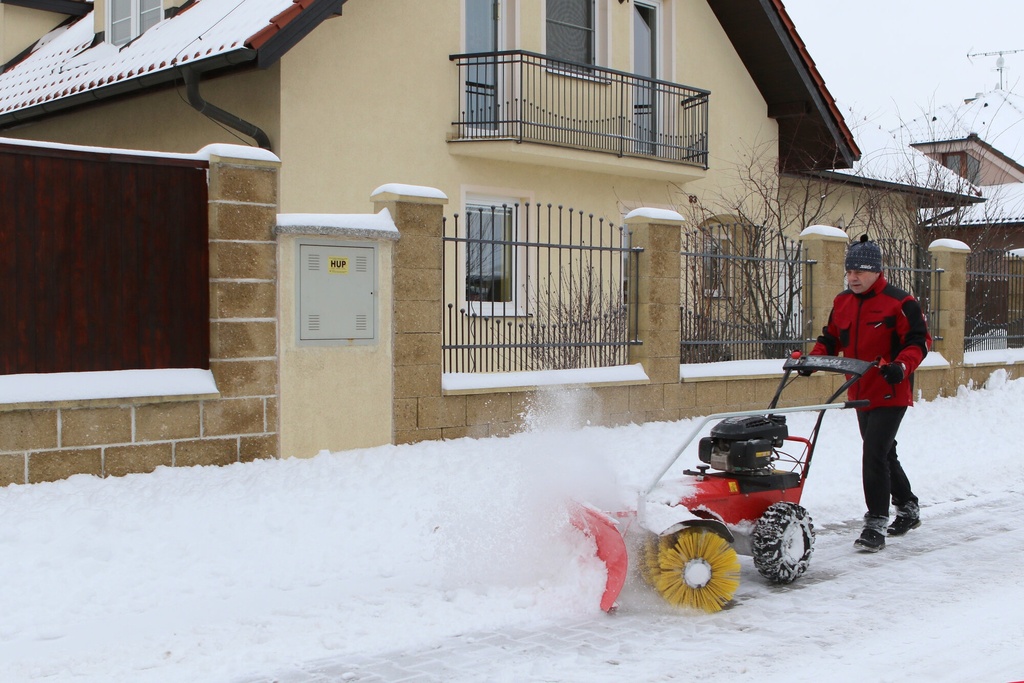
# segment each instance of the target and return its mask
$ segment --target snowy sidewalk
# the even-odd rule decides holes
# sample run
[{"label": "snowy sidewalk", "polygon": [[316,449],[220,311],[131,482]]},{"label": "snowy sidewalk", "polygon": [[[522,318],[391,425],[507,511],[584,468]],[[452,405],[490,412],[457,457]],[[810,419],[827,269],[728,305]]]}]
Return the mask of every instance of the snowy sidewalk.
[{"label": "snowy sidewalk", "polygon": [[[1024,517],[1024,497],[1010,493],[959,500],[924,508],[925,525],[902,539],[889,539],[886,549],[877,555],[857,553],[851,547],[860,525],[852,522],[819,529],[814,557],[807,575],[790,586],[771,586],[760,579],[748,558],[742,558],[741,584],[732,606],[722,613],[709,615],[672,609],[647,589],[629,582],[620,600],[621,610],[566,623],[536,624],[536,631],[511,628],[447,638],[420,649],[314,661],[286,671],[239,679],[230,683],[444,683],[545,681],[600,683],[672,680],[731,681],[747,677],[759,681],[897,681],[910,672],[946,672],[947,678],[922,677],[929,680],[1017,681],[1024,678],[1024,669],[1006,665],[1024,635],[1024,627],[1016,616],[1024,602],[1024,572],[1010,550],[1024,547],[1024,529],[1013,521]],[[956,544],[937,542],[956,537]]]},{"label": "snowy sidewalk", "polygon": [[[236,683],[323,683],[328,682],[416,683],[491,680],[531,680],[531,668],[536,668],[536,680],[546,680],[556,668],[582,666],[580,680],[602,680],[596,669],[607,668],[609,680],[621,679],[617,660],[609,655],[628,641],[642,639],[651,629],[650,620],[638,615],[624,617],[600,617],[566,625],[552,626],[539,631],[508,629],[447,639],[428,649],[416,652],[397,652],[362,658],[312,662],[295,670],[276,675],[241,679]],[[686,637],[686,629],[676,628],[678,637]],[[661,630],[661,636],[670,635]]]}]

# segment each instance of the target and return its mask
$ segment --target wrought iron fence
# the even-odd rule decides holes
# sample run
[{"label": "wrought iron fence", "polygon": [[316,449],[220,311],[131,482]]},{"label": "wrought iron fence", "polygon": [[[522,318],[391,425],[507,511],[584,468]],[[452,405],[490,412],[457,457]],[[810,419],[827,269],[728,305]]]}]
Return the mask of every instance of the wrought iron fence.
[{"label": "wrought iron fence", "polygon": [[1024,258],[998,249],[990,249],[971,253],[968,257],[967,272],[964,351],[989,350],[1024,347]]},{"label": "wrought iron fence", "polygon": [[688,164],[708,168],[708,91],[600,67],[566,62],[524,51],[453,55],[449,58],[458,64],[459,117],[454,124],[456,141],[507,140],[538,143]]},{"label": "wrought iron fence", "polygon": [[637,275],[639,249],[631,247],[626,229],[599,218],[559,206],[526,203],[509,205],[470,207],[466,214],[444,222],[444,287],[446,304],[442,347],[444,372],[504,372],[615,366],[628,363],[628,346],[639,343],[634,334],[637,328],[635,294],[627,286]]},{"label": "wrought iron fence", "polygon": [[814,262],[804,257],[799,243],[782,238],[763,227],[737,224],[706,227],[683,234],[680,363],[783,358],[791,351],[812,342],[806,329],[804,311],[811,308],[810,297],[804,302],[802,295],[811,291],[810,280]]},{"label": "wrought iron fence", "polygon": [[941,339],[941,322],[939,318],[940,303],[938,299],[938,293],[941,289],[938,282],[944,271],[934,268],[932,256],[926,248],[914,242],[892,238],[881,238],[877,240],[883,251],[886,277],[889,283],[913,295],[918,301],[928,321],[930,333],[935,340]]}]

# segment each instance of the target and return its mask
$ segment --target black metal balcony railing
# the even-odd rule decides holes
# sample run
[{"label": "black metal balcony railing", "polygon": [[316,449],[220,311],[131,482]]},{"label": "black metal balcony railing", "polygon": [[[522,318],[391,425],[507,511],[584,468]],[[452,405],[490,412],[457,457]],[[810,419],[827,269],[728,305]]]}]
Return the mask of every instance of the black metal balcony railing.
[{"label": "black metal balcony railing", "polygon": [[594,66],[571,63],[524,51],[451,55],[459,68],[459,118],[454,123],[456,141],[503,140],[537,143],[666,161],[708,168],[708,91]]}]

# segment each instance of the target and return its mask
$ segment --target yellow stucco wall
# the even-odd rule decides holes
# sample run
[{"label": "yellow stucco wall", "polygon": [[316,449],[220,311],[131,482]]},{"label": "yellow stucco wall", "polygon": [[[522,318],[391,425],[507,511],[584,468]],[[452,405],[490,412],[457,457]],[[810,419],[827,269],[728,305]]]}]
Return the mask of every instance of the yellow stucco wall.
[{"label": "yellow stucco wall", "polygon": [[50,12],[30,9],[8,4],[0,4],[0,64],[6,63],[30,46],[42,36],[61,22],[66,16]]},{"label": "yellow stucco wall", "polygon": [[[465,156],[459,143],[445,142],[458,109],[457,68],[448,58],[463,49],[460,0],[408,3],[397,0],[377,0],[372,3],[347,3],[343,16],[325,22],[283,58],[281,68],[282,96],[280,155],[285,163],[282,189],[283,211],[339,212],[368,209],[369,192],[383,183],[396,182],[437,187],[452,199],[449,211],[461,211],[465,193],[520,196],[543,202],[566,203],[618,223],[624,213],[639,206],[674,207],[686,194],[700,193],[734,181],[736,156],[747,144],[766,143],[774,155],[777,125],[766,117],[766,105],[706,3],[665,2],[675,26],[674,47],[664,49],[677,60],[664,70],[677,82],[711,91],[710,120],[711,167],[708,171],[664,179],[645,178],[649,169],[635,170],[644,164],[672,173],[671,164],[644,161],[641,165],[606,154],[605,172],[563,167],[574,152],[545,147],[564,164],[558,167],[541,159],[529,164]],[[598,2],[608,27],[608,66],[627,70],[632,69],[632,5]],[[524,50],[541,51],[544,46],[543,3],[539,0],[522,0],[509,31]]]},{"label": "yellow stucco wall", "polygon": [[[361,241],[345,238],[310,235],[282,235],[278,237],[280,317],[279,321],[281,457],[311,457],[323,449],[338,450],[381,445],[392,442],[392,384],[386,379],[392,375],[392,346],[393,320],[389,303],[392,299],[392,265],[393,243],[389,241]],[[300,345],[297,339],[297,245],[301,242],[313,242],[317,244],[339,244],[377,245],[377,342],[368,344]]]}]

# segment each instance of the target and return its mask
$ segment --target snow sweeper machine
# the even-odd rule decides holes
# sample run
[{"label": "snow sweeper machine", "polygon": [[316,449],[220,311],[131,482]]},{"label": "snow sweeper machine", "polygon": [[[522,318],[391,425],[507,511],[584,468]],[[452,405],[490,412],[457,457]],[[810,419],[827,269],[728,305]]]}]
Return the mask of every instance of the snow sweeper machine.
[{"label": "snow sweeper machine", "polygon": [[[750,555],[759,574],[772,583],[789,584],[808,568],[815,540],[811,515],[799,504],[824,414],[827,410],[864,407],[868,401],[835,401],[878,362],[831,356],[803,356],[797,351],[783,363],[784,373],[768,409],[714,414],[702,419],[639,496],[636,510],[606,512],[581,504],[572,514],[572,523],[595,541],[598,556],[609,570],[600,607],[611,611],[630,571],[626,538],[637,554],[633,564],[644,579],[670,604],[716,612],[730,601],[739,585],[740,567],[738,554]],[[844,381],[823,404],[777,408],[782,392],[800,376],[817,372],[844,374]],[[665,477],[710,421],[717,421],[708,435],[699,439],[696,451],[700,464],[682,471],[682,477]],[[809,436],[790,436],[785,414],[815,411],[819,413]]]}]

